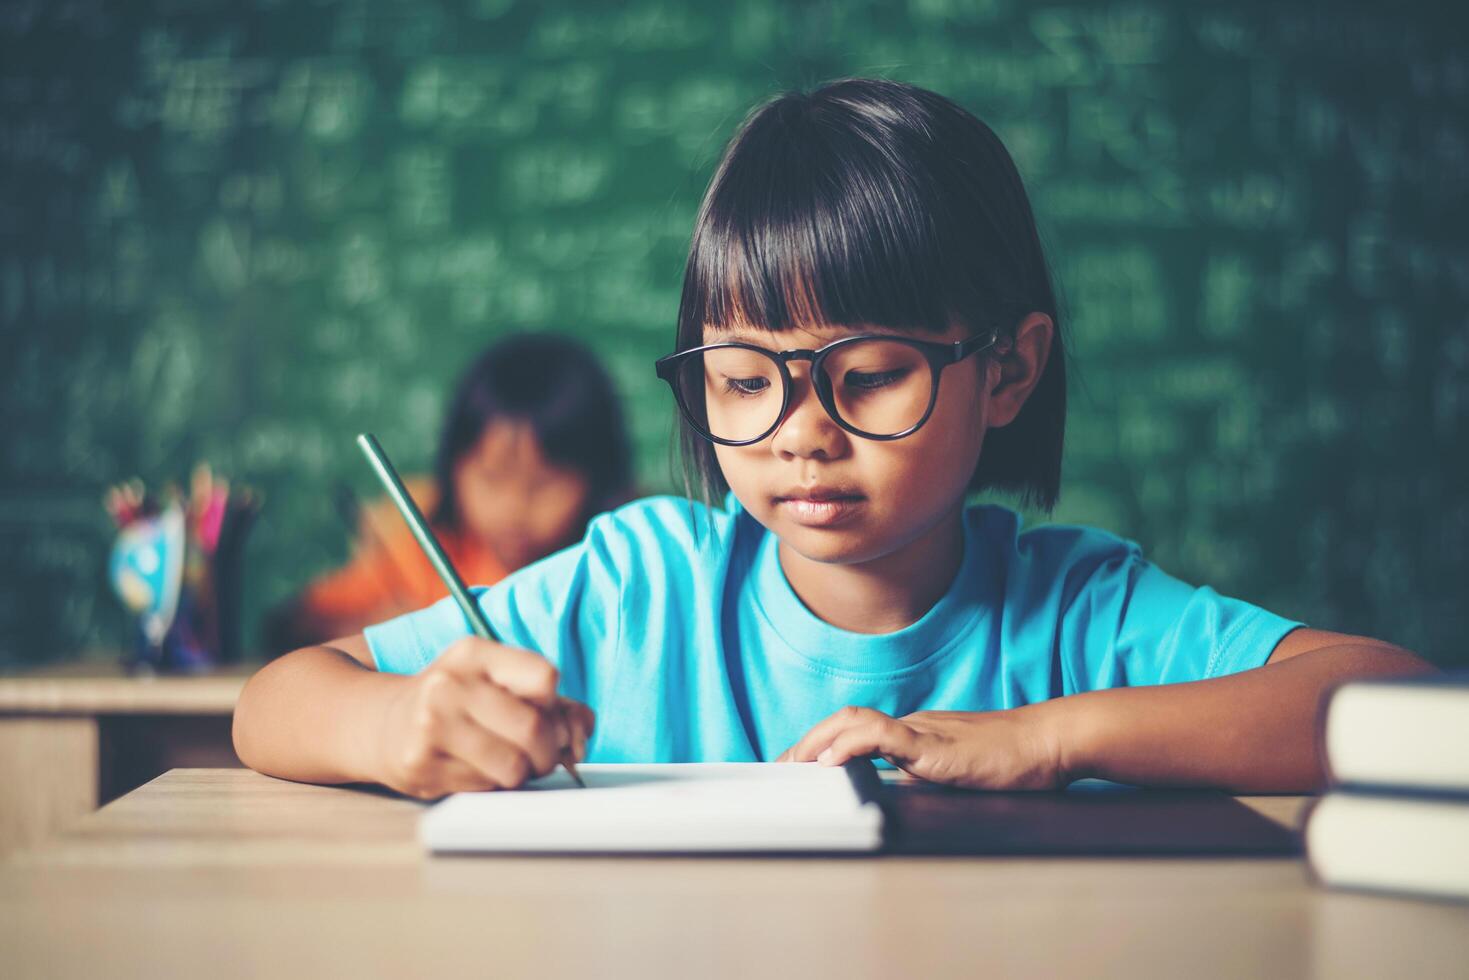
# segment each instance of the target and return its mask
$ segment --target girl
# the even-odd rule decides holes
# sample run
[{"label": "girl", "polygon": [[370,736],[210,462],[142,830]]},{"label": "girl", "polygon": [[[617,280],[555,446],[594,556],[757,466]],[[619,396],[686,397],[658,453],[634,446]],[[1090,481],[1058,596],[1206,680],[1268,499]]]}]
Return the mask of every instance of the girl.
[{"label": "girl", "polygon": [[1050,526],[1022,532],[1013,511],[964,503],[978,488],[1014,489],[1049,508],[1058,494],[1065,388],[1060,323],[1029,203],[1009,155],[986,125],[939,95],[893,81],[849,80],[777,99],[754,112],[726,150],[696,218],[673,355],[658,361],[658,375],[671,385],[706,503],[655,497],[596,519],[581,542],[478,594],[504,645],[475,640],[449,601],[267,665],[244,690],[234,719],[237,751],[255,769],[299,780],[377,781],[417,796],[515,785],[553,768],[564,745],[580,760],[637,761],[786,759],[837,764],[857,755],[878,755],[920,777],[968,787],[1047,789],[1087,775],[1134,783],[1210,785],[1242,791],[1308,790],[1320,780],[1313,725],[1327,687],[1349,676],[1429,670],[1416,656],[1380,641],[1321,632],[1173,578],[1146,562],[1135,544],[1091,528]]},{"label": "girl", "polygon": [[[631,459],[619,401],[611,381],[592,352],[571,339],[551,334],[520,334],[502,339],[483,352],[461,378],[448,409],[438,446],[433,479],[409,479],[410,490],[458,569],[471,581],[491,585],[512,571],[580,539],[591,517],[629,499]],[[268,629],[275,651],[321,642],[427,605],[448,592],[390,503],[383,500],[359,513],[359,542],[350,563],[313,581],[273,617]]]}]

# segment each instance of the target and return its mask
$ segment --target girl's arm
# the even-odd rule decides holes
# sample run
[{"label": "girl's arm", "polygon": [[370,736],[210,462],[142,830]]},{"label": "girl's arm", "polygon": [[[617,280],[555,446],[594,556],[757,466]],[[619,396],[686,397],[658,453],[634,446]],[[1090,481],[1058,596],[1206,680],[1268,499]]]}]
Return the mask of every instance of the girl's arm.
[{"label": "girl's arm", "polygon": [[1376,640],[1300,628],[1282,639],[1264,667],[1193,683],[1097,691],[1066,698],[1056,717],[1061,770],[1070,778],[1098,777],[1122,782],[1161,785],[1208,785],[1240,792],[1295,792],[1318,789],[1324,780],[1318,743],[1320,707],[1326,694],[1341,682],[1359,677],[1430,673],[1437,669],[1406,650]]},{"label": "girl's arm", "polygon": [[868,709],[847,708],[818,725],[781,758],[837,764],[855,756],[880,754],[919,777],[976,788],[1053,788],[1078,778],[1097,777],[1131,784],[1217,787],[1239,792],[1301,792],[1319,788],[1323,779],[1318,748],[1318,709],[1327,692],[1342,681],[1363,677],[1425,673],[1437,669],[1406,650],[1375,640],[1301,628],[1284,637],[1263,667],[1219,678],[1186,683],[1087,692],[1006,711],[988,712],[920,712],[898,720]]},{"label": "girl's arm", "polygon": [[558,674],[553,665],[535,653],[471,637],[455,642],[418,675],[406,676],[377,673],[365,639],[360,634],[321,646],[304,648],[265,665],[247,684],[236,707],[233,726],[235,750],[244,763],[267,775],[318,783],[377,782],[417,797],[433,798],[450,792],[514,787],[555,767],[566,748],[580,761],[594,720],[586,706],[556,696]]},{"label": "girl's arm", "polygon": [[234,750],[245,764],[269,775],[315,783],[376,782],[379,765],[381,721],[387,706],[405,678],[376,672],[363,635],[359,634],[322,645],[303,648],[266,664],[247,683],[236,706],[233,722]]}]

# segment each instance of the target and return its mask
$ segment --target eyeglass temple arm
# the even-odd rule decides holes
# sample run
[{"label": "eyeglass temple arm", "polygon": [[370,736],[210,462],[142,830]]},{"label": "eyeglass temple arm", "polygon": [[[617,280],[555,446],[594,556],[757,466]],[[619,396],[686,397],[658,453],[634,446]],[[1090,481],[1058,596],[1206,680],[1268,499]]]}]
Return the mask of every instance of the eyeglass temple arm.
[{"label": "eyeglass temple arm", "polygon": [[996,329],[984,334],[978,334],[954,345],[955,355],[954,359],[958,361],[976,352],[999,346],[1002,339],[1000,330]]}]

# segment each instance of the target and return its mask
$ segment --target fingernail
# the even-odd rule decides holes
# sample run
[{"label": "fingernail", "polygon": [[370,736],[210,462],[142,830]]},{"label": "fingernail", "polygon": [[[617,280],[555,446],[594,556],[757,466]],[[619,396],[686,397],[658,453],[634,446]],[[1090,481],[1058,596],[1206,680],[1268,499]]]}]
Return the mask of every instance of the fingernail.
[{"label": "fingernail", "polygon": [[832,756],[832,751],[829,747],[817,755],[817,761],[824,766],[828,766],[831,764]]}]

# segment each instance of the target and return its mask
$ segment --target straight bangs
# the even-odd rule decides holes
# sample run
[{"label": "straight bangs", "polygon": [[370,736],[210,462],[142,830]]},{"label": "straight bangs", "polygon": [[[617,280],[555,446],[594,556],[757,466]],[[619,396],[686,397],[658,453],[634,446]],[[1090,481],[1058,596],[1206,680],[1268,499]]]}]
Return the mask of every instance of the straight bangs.
[{"label": "straight bangs", "polygon": [[941,333],[964,311],[974,312],[983,298],[955,293],[955,277],[945,274],[958,244],[949,238],[938,189],[928,175],[907,165],[882,142],[891,136],[853,127],[836,106],[821,106],[810,97],[791,93],[754,113],[719,166],[702,206],[692,238],[679,317],[678,350],[702,345],[705,330],[750,329],[777,333],[804,326],[880,327],[904,332]]}]

